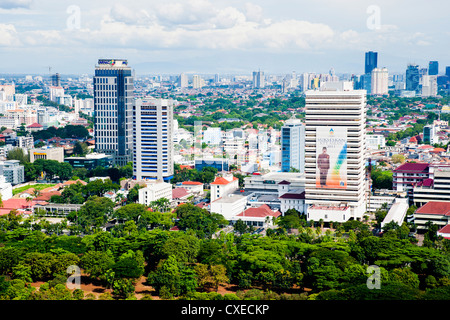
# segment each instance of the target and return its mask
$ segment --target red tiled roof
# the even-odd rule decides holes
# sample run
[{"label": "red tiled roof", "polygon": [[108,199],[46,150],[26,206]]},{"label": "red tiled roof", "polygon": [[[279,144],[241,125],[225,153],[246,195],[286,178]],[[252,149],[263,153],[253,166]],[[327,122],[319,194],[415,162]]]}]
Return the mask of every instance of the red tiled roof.
[{"label": "red tiled roof", "polygon": [[201,182],[193,181],[185,181],[181,183],[184,185],[202,185],[202,184]]},{"label": "red tiled roof", "polygon": [[179,199],[189,194],[186,189],[182,188],[176,188],[172,190],[172,198],[175,199]]},{"label": "red tiled roof", "polygon": [[395,172],[404,171],[418,171],[427,172],[428,170],[429,164],[427,163],[416,163],[408,162],[401,165],[396,169],[395,168]]},{"label": "red tiled roof", "polygon": [[450,202],[430,201],[416,210],[415,214],[432,214],[450,216]]},{"label": "red tiled roof", "polygon": [[238,178],[234,177],[233,177],[232,181],[228,181],[228,180],[222,177],[217,177],[213,183],[210,184],[215,185],[224,185],[228,184],[233,181],[238,180]]},{"label": "red tiled roof", "polygon": [[38,123],[34,123],[28,126],[26,127],[29,128],[42,128],[43,126]]},{"label": "red tiled roof", "polygon": [[261,217],[263,218],[268,216],[277,217],[281,215],[282,214],[278,211],[272,211],[268,205],[264,204],[259,207],[255,208],[249,208],[247,209],[243,212],[237,215],[237,216],[256,217]]},{"label": "red tiled roof", "polygon": [[421,186],[429,187],[433,185],[434,184],[434,180],[430,178],[423,180],[418,182],[417,185],[418,186],[420,187]]},{"label": "red tiled roof", "polygon": [[450,234],[450,224],[448,224],[437,231],[440,233],[443,233]]}]

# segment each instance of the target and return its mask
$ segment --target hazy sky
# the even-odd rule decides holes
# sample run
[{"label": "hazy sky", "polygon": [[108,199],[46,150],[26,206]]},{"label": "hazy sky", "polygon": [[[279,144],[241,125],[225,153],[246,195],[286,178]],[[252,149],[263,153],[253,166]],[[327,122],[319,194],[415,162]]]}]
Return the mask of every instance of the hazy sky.
[{"label": "hazy sky", "polygon": [[441,74],[450,63],[450,2],[445,0],[410,1],[392,0],[253,0],[247,1],[223,0],[151,0],[133,1],[96,0],[68,1],[40,0],[0,0],[0,73],[48,73],[48,65],[55,72],[66,74],[92,73],[98,58],[126,58],[138,74],[194,72],[203,73],[248,73],[259,68],[267,73],[314,72],[328,72],[332,66],[336,73],[362,73],[364,69],[364,51],[379,51],[378,66],[388,68],[390,72],[404,72],[408,63],[415,63],[427,68],[429,60],[439,60]]}]

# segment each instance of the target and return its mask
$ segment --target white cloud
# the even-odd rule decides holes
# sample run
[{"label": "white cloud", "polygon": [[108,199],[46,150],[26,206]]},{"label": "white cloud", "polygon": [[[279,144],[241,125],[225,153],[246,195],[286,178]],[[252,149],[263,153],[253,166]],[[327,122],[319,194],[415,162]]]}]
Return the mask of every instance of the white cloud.
[{"label": "white cloud", "polygon": [[10,24],[0,24],[0,46],[13,46],[18,44],[19,43],[17,35],[17,32],[14,26]]},{"label": "white cloud", "polygon": [[31,4],[32,4],[33,0],[0,0],[0,8],[7,9],[26,8],[30,8]]}]

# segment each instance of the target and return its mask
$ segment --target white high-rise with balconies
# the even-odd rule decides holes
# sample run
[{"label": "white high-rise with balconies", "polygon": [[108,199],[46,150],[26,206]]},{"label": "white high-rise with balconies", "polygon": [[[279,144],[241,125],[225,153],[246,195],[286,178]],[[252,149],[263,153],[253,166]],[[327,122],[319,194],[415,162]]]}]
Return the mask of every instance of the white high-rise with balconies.
[{"label": "white high-rise with balconies", "polygon": [[[336,91],[316,90],[306,92],[305,137],[305,202],[307,206],[308,220],[344,222],[351,218],[358,219],[363,217],[366,210],[365,141],[366,90]],[[329,152],[329,171],[321,163],[321,154]],[[320,177],[323,169],[324,183]]]},{"label": "white high-rise with balconies", "polygon": [[155,179],[169,181],[173,176],[173,101],[166,99],[137,99],[135,103],[134,122],[134,147],[133,174],[137,180]]},{"label": "white high-rise with balconies", "polygon": [[374,68],[371,73],[371,94],[374,95],[387,95],[388,93],[388,72],[387,68]]}]

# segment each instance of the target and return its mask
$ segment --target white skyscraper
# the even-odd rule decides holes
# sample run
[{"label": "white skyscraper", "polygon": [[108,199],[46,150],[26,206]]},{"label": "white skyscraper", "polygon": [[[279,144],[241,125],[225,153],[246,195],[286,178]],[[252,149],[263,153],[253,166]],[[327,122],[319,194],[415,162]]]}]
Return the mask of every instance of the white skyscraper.
[{"label": "white skyscraper", "polygon": [[128,65],[127,60],[119,59],[99,59],[98,64],[95,69],[94,84],[94,114],[95,148],[97,152],[113,155],[115,164],[123,166],[132,161],[133,137],[133,111],[134,83],[131,69]]},{"label": "white skyscraper", "polygon": [[387,68],[376,68],[372,70],[371,75],[371,94],[374,95],[387,95],[388,93],[388,72]]},{"label": "white skyscraper", "polygon": [[203,87],[204,85],[204,80],[198,75],[194,75],[192,81],[192,85],[194,89],[199,89]]},{"label": "white skyscraper", "polygon": [[265,81],[264,72],[260,71],[256,71],[254,72],[253,73],[253,87],[256,88],[264,88],[265,86]]},{"label": "white skyscraper", "polygon": [[137,180],[148,179],[155,179],[169,181],[173,175],[173,140],[172,136],[173,130],[173,106],[172,101],[165,99],[137,99],[135,103],[134,130],[134,151],[133,174]]},{"label": "white skyscraper", "polygon": [[281,168],[283,172],[288,172],[292,169],[296,169],[303,174],[305,163],[305,126],[301,123],[300,119],[288,119],[285,123],[281,129],[281,154],[282,158],[281,163]]},{"label": "white skyscraper", "polygon": [[423,75],[421,80],[422,84],[422,94],[421,92],[422,97],[433,97],[437,96],[437,76],[435,75]]},{"label": "white skyscraper", "polygon": [[181,88],[187,88],[188,86],[188,77],[185,73],[181,73],[178,80],[178,86]]},{"label": "white skyscraper", "polygon": [[307,205],[308,220],[317,220],[344,222],[351,218],[357,219],[362,218],[365,212],[365,190],[366,185],[365,174],[365,124],[366,90],[344,91],[306,91],[305,138],[305,201]]}]

